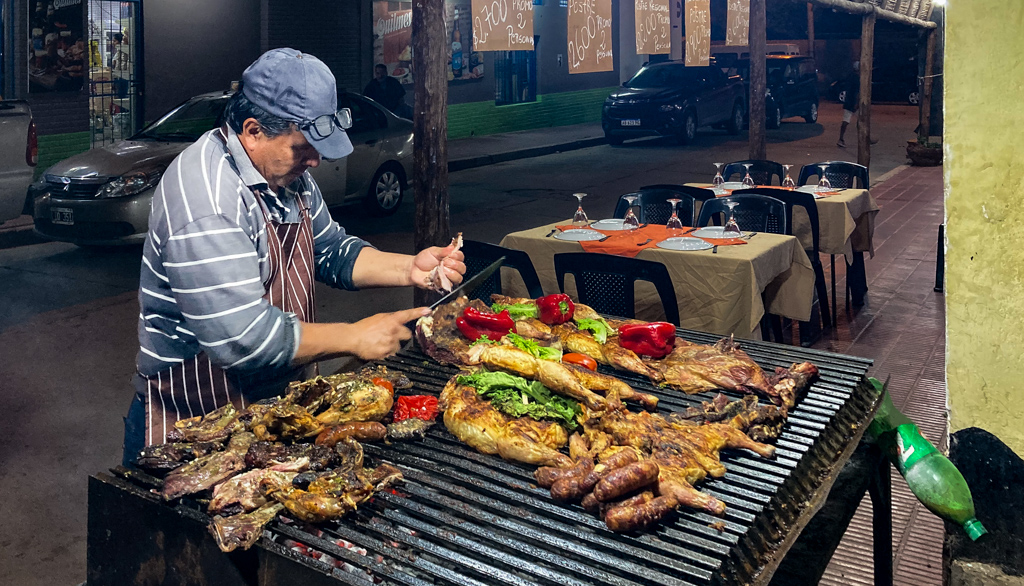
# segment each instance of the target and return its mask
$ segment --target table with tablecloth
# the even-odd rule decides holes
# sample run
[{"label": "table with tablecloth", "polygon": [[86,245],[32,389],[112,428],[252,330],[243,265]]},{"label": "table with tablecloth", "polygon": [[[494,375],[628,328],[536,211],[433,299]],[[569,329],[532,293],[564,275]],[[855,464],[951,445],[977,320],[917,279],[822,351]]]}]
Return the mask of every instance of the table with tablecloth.
[{"label": "table with tablecloth", "polygon": [[[660,262],[666,266],[673,283],[679,308],[681,327],[724,335],[734,334],[740,337],[760,337],[759,323],[765,312],[765,302],[770,313],[804,321],[810,317],[814,282],[814,273],[809,260],[798,240],[793,236],[759,233],[745,244],[719,246],[716,254],[712,250],[692,251],[674,251],[651,247],[642,248],[636,258]],[[580,243],[560,240],[548,235],[559,226],[570,222],[561,222],[509,234],[502,239],[501,246],[524,251],[530,256],[545,293],[558,292],[553,254],[584,251]],[[638,281],[635,288],[637,319],[664,320],[661,300],[654,286],[646,281]],[[504,293],[515,296],[526,295],[524,284],[511,271],[502,270],[502,285]],[[565,285],[567,292],[575,297],[575,288],[571,275],[567,275]]]}]

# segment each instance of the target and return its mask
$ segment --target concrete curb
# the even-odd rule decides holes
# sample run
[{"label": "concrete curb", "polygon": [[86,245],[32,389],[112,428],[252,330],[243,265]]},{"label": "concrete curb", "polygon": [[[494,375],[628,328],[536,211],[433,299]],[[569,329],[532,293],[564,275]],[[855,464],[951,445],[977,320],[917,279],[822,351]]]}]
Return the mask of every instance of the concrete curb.
[{"label": "concrete curb", "polygon": [[555,153],[576,150],[607,144],[607,139],[603,136],[578,140],[566,143],[534,147],[506,152],[448,161],[448,172],[454,172],[509,161],[543,156]]},{"label": "concrete curb", "polygon": [[[20,217],[0,225],[0,249],[7,249],[22,246],[46,242],[47,240],[35,233],[33,223],[30,217],[26,216]],[[28,218],[27,222],[24,218]]]}]

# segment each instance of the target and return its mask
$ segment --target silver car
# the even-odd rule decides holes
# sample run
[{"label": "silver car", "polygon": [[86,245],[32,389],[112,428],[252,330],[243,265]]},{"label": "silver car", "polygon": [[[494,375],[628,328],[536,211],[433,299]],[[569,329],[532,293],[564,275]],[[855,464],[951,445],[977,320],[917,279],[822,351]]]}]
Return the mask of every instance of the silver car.
[{"label": "silver car", "polygon": [[26,189],[32,181],[38,154],[36,131],[29,105],[22,101],[0,101],[0,223],[16,218],[21,215],[26,204]]},{"label": "silver car", "polygon": [[[110,245],[142,242],[146,235],[153,192],[163,172],[177,155],[206,131],[220,124],[223,110],[232,92],[217,92],[194,97],[171,111],[131,138],[106,147],[94,149],[67,159],[49,168],[30,189],[35,230],[46,238],[86,245]],[[328,206],[361,201],[372,215],[388,215],[396,212],[407,188],[412,166],[413,140],[412,122],[396,116],[372,100],[358,95],[341,93],[338,106],[351,108],[354,123],[348,131],[354,150],[347,158],[323,162],[310,172],[317,182]]]}]

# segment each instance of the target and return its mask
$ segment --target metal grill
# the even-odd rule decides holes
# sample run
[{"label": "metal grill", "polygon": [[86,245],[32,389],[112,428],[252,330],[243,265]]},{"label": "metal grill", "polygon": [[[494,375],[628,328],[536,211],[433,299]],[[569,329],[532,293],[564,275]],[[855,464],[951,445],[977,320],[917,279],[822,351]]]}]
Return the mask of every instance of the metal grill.
[{"label": "metal grill", "polygon": [[[381,493],[351,517],[321,526],[319,537],[302,525],[276,519],[268,527],[259,545],[350,584],[370,584],[375,579],[398,584],[553,584],[676,585],[764,583],[807,518],[804,514],[831,484],[825,480],[851,452],[877,404],[864,376],[871,360],[761,342],[743,342],[743,349],[766,370],[806,360],[816,363],[822,375],[789,416],[771,461],[745,451],[722,451],[722,461],[729,470],[723,478],[705,481],[697,487],[728,504],[723,519],[696,510],[680,510],[649,531],[627,535],[610,532],[601,520],[576,505],[558,503],[534,484],[533,467],[478,453],[457,440],[439,423],[424,442],[364,446],[368,459],[388,461],[402,469],[406,482],[393,493]],[[416,384],[410,393],[438,393],[457,369],[440,365],[418,351],[406,350],[382,363],[403,372]],[[633,374],[613,373],[638,389],[658,395],[662,411],[681,410],[709,399],[709,394],[691,395],[655,387]],[[287,550],[284,540],[294,540],[351,565],[348,572]],[[718,337],[680,329],[683,338],[700,343],[714,343]],[[340,538],[368,551],[367,556],[334,544]],[[185,502],[177,507],[198,509],[198,504]]]}]

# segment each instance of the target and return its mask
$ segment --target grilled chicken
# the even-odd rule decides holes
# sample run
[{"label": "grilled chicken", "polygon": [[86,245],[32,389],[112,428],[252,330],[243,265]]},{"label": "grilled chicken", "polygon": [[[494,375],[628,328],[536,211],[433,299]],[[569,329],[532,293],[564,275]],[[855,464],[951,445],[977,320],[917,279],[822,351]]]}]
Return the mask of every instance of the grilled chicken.
[{"label": "grilled chicken", "polygon": [[166,477],[162,491],[163,499],[170,500],[210,488],[232,476],[245,468],[245,455],[249,447],[255,440],[254,433],[240,432],[231,437],[225,450],[211,453],[179,468]]},{"label": "grilled chicken", "polygon": [[265,478],[273,477],[278,483],[290,483],[297,473],[293,472],[284,472],[266,469],[255,469],[233,477],[217,485],[214,490],[213,497],[208,506],[208,511],[212,514],[222,513],[230,507],[237,507],[242,512],[249,512],[263,506],[267,501],[263,494],[259,491],[259,482]]},{"label": "grilled chicken", "polygon": [[253,512],[234,515],[229,517],[215,516],[209,527],[210,531],[221,550],[225,552],[233,551],[239,547],[246,550],[257,542],[263,531],[263,527],[268,523],[285,507],[280,504],[275,503],[265,505]]},{"label": "grilled chicken", "polygon": [[183,419],[174,423],[175,428],[166,434],[169,442],[199,442],[222,441],[237,431],[241,430],[243,426],[239,419],[239,413],[232,404],[229,403],[204,415]]},{"label": "grilled chicken", "polygon": [[456,376],[449,381],[441,393],[439,405],[444,412],[444,422],[448,430],[459,439],[482,453],[499,455],[505,459],[543,466],[568,466],[573,462],[558,450],[566,445],[568,437],[563,427],[555,422],[535,420],[529,417],[510,418],[492,407],[489,401],[481,399],[474,388],[458,384]]},{"label": "grilled chicken", "polygon": [[307,489],[296,488],[291,482],[284,483],[272,478],[265,478],[259,483],[260,490],[267,498],[271,498],[282,504],[288,511],[301,520],[314,523],[337,519],[352,511],[372,496],[374,492],[402,479],[401,472],[392,466],[383,464],[371,472],[365,469],[337,470],[319,477],[309,483]]},{"label": "grilled chicken", "polygon": [[564,349],[568,351],[588,355],[600,363],[605,364],[617,369],[642,375],[658,383],[661,379],[661,374],[644,363],[640,357],[633,352],[618,345],[617,336],[610,336],[604,345],[596,341],[589,332],[580,332],[574,324],[566,323],[554,327],[553,332],[560,340]]},{"label": "grilled chicken", "polygon": [[471,364],[481,364],[496,370],[501,370],[533,380],[539,381],[554,392],[574,399],[582,403],[592,410],[599,411],[606,407],[606,400],[581,384],[579,380],[569,367],[561,363],[537,358],[517,348],[503,345],[486,345],[482,344],[470,348]]},{"label": "grilled chicken", "polygon": [[325,377],[334,387],[327,395],[325,401],[330,403],[330,408],[316,416],[317,421],[324,426],[334,426],[342,423],[353,422],[379,421],[391,410],[394,400],[392,390],[376,384],[371,381],[359,379],[353,380],[345,380],[334,383],[331,377]]},{"label": "grilled chicken", "polygon": [[324,425],[312,416],[308,410],[300,405],[290,404],[283,401],[268,404],[257,403],[250,406],[249,411],[252,417],[250,428],[259,441],[297,440],[315,436],[323,430]]},{"label": "grilled chicken", "polygon": [[669,422],[684,422],[692,424],[711,423],[724,423],[743,431],[752,439],[758,442],[764,442],[779,437],[787,415],[784,409],[772,404],[760,405],[756,396],[748,395],[737,401],[730,401],[728,397],[720,393],[710,402],[704,402],[701,408],[691,407],[682,412],[673,412],[668,415]]}]

